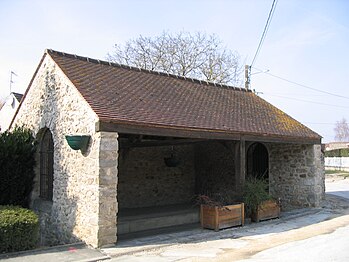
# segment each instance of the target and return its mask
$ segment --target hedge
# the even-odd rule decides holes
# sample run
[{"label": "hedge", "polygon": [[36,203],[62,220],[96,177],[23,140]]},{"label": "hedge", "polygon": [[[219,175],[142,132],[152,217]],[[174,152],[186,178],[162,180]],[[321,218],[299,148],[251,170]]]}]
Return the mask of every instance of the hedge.
[{"label": "hedge", "polygon": [[327,151],[325,153],[325,157],[349,157],[349,148],[344,148],[346,149],[338,149]]},{"label": "hedge", "polygon": [[33,211],[17,206],[0,206],[0,253],[18,251],[32,249],[37,247],[39,232],[39,226],[38,217]]},{"label": "hedge", "polygon": [[1,134],[0,135],[0,205],[19,205],[23,207],[29,207],[29,197],[33,187],[34,171],[35,160],[34,156],[35,148],[34,139],[31,133],[28,129],[20,128],[16,128],[11,132],[7,131]]}]

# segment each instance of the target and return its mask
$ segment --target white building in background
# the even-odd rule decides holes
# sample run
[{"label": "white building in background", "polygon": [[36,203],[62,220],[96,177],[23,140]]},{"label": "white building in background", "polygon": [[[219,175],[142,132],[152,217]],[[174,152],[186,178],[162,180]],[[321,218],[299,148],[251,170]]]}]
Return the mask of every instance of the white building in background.
[{"label": "white building in background", "polygon": [[342,149],[349,148],[349,141],[345,142],[334,142],[326,143],[325,146],[325,151],[329,151],[338,149]]},{"label": "white building in background", "polygon": [[0,110],[0,132],[5,132],[9,127],[17,109],[20,103],[23,96],[23,95],[18,93],[12,92],[6,99],[3,106]]}]

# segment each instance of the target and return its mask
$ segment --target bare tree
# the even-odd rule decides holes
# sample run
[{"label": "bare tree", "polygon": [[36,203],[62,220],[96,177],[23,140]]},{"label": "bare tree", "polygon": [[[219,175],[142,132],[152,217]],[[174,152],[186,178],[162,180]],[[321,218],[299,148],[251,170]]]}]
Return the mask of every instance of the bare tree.
[{"label": "bare tree", "polygon": [[347,120],[344,118],[342,118],[342,120],[336,122],[336,125],[334,129],[335,133],[335,140],[338,141],[349,141],[349,126]]},{"label": "bare tree", "polygon": [[205,80],[213,82],[238,86],[242,85],[241,76],[242,68],[239,54],[223,47],[221,40],[215,35],[208,35],[200,32],[193,34],[186,32],[180,32],[176,34],[171,34],[167,32],[163,32],[160,36],[154,37],[145,37],[141,35],[138,38],[127,41],[124,45],[115,44],[113,53],[108,53],[107,58],[109,61],[152,70],[164,72],[177,75]]}]

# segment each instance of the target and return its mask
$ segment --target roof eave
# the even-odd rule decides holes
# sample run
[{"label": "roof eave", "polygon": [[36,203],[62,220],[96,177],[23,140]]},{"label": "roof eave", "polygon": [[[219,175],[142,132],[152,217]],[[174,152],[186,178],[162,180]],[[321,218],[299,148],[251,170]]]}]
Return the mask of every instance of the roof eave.
[{"label": "roof eave", "polygon": [[95,131],[99,132],[103,131],[108,132],[114,132],[132,134],[160,136],[169,136],[185,138],[198,139],[230,140],[240,140],[262,142],[286,143],[307,144],[321,144],[321,136],[317,137],[296,137],[259,133],[261,134],[246,133],[221,130],[212,130],[208,129],[171,126],[153,125],[134,123],[131,124],[123,121],[117,122],[113,122],[106,120],[101,120],[96,123],[96,127]]}]

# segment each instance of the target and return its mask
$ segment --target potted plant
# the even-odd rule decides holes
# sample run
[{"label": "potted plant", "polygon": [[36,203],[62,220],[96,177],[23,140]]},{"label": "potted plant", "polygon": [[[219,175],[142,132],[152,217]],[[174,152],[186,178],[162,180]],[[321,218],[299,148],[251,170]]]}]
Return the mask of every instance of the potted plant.
[{"label": "potted plant", "polygon": [[198,195],[198,201],[200,205],[200,219],[202,228],[215,229],[213,230],[218,231],[221,229],[237,226],[244,226],[244,203],[237,203],[233,204],[232,202],[228,203],[225,198],[220,194],[210,195]]},{"label": "potted plant", "polygon": [[254,177],[245,180],[244,193],[244,202],[246,206],[246,212],[253,222],[258,222],[264,220],[275,218],[280,218],[280,201],[273,198],[268,192],[268,184],[265,179],[261,179]]}]

